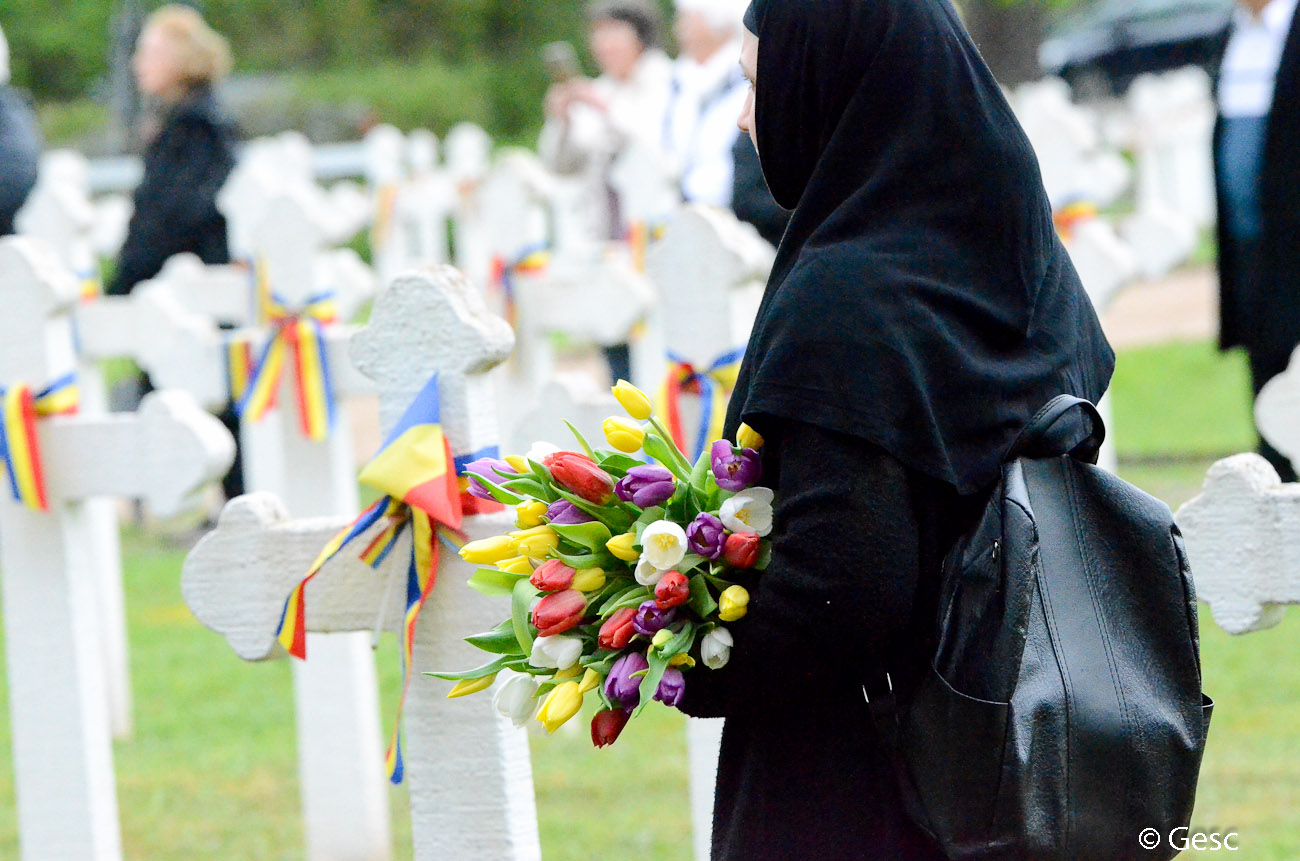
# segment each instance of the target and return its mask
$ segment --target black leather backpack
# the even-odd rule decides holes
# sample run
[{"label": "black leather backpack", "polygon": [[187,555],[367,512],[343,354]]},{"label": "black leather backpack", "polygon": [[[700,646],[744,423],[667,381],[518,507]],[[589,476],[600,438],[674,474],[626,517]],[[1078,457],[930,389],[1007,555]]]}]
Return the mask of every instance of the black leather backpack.
[{"label": "black leather backpack", "polygon": [[1093,464],[1105,431],[1094,405],[1077,397],[1059,396],[1040,410],[1017,441],[977,525],[958,541],[945,560],[932,667],[897,704],[889,691],[868,692],[877,724],[894,749],[903,793],[914,819],[936,839],[951,858],[1114,859],[1170,858],[1177,853],[1165,838],[1151,851],[1139,839],[1152,827],[1164,838],[1177,826],[1189,826],[1212,703],[1202,695],[1195,591],[1178,529],[1166,505]]}]

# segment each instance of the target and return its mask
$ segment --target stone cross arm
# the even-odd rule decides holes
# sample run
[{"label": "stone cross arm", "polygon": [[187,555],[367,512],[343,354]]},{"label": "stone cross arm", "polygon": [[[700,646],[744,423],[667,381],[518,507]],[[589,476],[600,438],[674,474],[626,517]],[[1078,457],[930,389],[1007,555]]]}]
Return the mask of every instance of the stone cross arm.
[{"label": "stone cross arm", "polygon": [[1261,390],[1255,405],[1255,419],[1261,435],[1275,448],[1294,463],[1300,461],[1300,362],[1294,352],[1287,370],[1271,379]]},{"label": "stone cross arm", "polygon": [[219,478],[231,465],[234,455],[233,441],[221,423],[205,412],[185,393],[161,391],[148,394],[136,413],[119,413],[96,417],[60,417],[43,424],[40,431],[49,493],[52,499],[67,500],[112,495],[141,498],[160,514],[172,514],[182,509],[187,498],[202,486]]},{"label": "stone cross arm", "polygon": [[1300,485],[1282,483],[1268,462],[1256,454],[1239,454],[1214,464],[1207,475],[1202,493],[1179,509],[1176,518],[1183,535],[1199,598],[1209,604],[1215,621],[1228,633],[1239,634],[1268,628],[1280,623],[1286,605],[1300,603]]},{"label": "stone cross arm", "polygon": [[[182,597],[204,625],[224,636],[241,659],[256,661],[283,655],[275,636],[286,600],[329,540],[350,522],[338,517],[291,519],[277,496],[259,492],[236,498],[223,510],[215,530],[204,537],[187,558],[182,573]],[[382,521],[330,560],[305,590],[307,631],[314,633],[374,630],[398,631],[404,615],[407,566],[410,558],[410,532],[409,528],[376,569],[358,558],[373,536],[383,529]],[[461,589],[476,569],[442,546],[438,572],[440,589]],[[513,528],[513,514],[505,513],[467,517],[464,530],[471,540],[499,534]]]}]

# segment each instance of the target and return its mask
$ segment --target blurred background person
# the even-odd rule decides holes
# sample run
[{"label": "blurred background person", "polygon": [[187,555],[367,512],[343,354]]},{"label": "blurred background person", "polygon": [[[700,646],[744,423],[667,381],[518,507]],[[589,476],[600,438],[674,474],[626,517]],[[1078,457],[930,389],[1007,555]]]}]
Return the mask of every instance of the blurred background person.
[{"label": "blurred background person", "polygon": [[229,263],[226,223],[216,206],[216,196],[235,165],[235,133],[217,107],[212,88],[232,67],[227,40],[212,30],[193,8],[170,4],[154,12],[146,21],[131,64],[139,90],[156,104],[160,114],[157,132],[149,141],[144,158],[144,176],[134,195],[134,210],[108,294],[126,294],[138,283],[156,275],[169,257],[182,252],[192,252],[207,264]]},{"label": "blurred background person", "polygon": [[[1296,14],[1297,0],[1239,0],[1228,29],[1216,89],[1218,116],[1214,138],[1214,158],[1219,216],[1220,348],[1243,346],[1248,354],[1254,394],[1258,395],[1266,382],[1286,369],[1292,351],[1300,342],[1300,226],[1300,21]],[[1289,461],[1261,439],[1258,448],[1286,482],[1297,480]]]},{"label": "blurred background person", "polygon": [[680,191],[684,201],[705,203],[733,210],[740,219],[752,223],[767,240],[777,245],[789,214],[775,202],[765,184],[755,151],[747,140],[742,141],[736,121],[744,105],[749,86],[738,66],[742,20],[748,0],[677,0],[675,31],[681,54],[675,62],[664,131],[664,147],[679,176]]},{"label": "blurred background person", "polygon": [[[575,70],[552,69],[557,80],[545,97],[546,122],[539,140],[538,153],[545,164],[560,175],[582,174],[587,184],[592,234],[601,239],[622,239],[628,231],[617,193],[610,184],[610,173],[615,160],[630,141],[645,144],[657,152],[662,136],[673,65],[660,47],[664,21],[657,5],[651,0],[598,0],[588,7],[588,45],[601,74],[594,80],[579,76]],[[631,378],[629,348],[625,343],[603,348],[614,380]]]},{"label": "blurred background person", "polygon": [[22,206],[36,181],[43,142],[35,115],[24,98],[10,86],[10,69],[8,43],[0,28],[0,237],[14,233],[14,217]]}]

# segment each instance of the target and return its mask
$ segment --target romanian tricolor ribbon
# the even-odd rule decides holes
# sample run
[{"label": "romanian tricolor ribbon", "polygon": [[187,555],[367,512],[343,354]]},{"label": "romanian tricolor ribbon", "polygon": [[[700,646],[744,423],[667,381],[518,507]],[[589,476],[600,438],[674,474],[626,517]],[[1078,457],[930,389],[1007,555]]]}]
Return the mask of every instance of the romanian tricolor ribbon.
[{"label": "romanian tricolor ribbon", "polygon": [[[246,338],[226,336],[224,340],[224,352],[230,400],[237,404],[241,402],[247,392],[256,364],[253,356],[252,345]],[[274,392],[271,397],[274,401]]]},{"label": "romanian tricolor ribbon", "polygon": [[84,301],[90,301],[98,297],[102,291],[102,285],[100,276],[98,272],[92,269],[83,271],[77,273],[77,277],[79,285],[80,298]]},{"label": "romanian tricolor ribbon", "polygon": [[74,414],[78,409],[79,391],[74,373],[70,373],[35,395],[27,384],[20,383],[0,390],[3,407],[3,419],[0,423],[0,458],[4,463],[11,492],[15,500],[36,511],[48,511],[49,507],[36,424],[37,417]]},{"label": "romanian tricolor ribbon", "polygon": [[1095,219],[1098,215],[1098,209],[1092,202],[1085,200],[1076,200],[1068,203],[1053,212],[1053,219],[1054,225],[1061,239],[1068,242],[1072,238],[1075,227],[1083,222]]},{"label": "romanian tricolor ribbon", "polygon": [[[712,440],[721,439],[728,400],[735,385],[744,351],[743,347],[718,356],[704,371],[697,370],[692,364],[669,352],[670,367],[664,383],[658,393],[656,411],[665,417],[670,432],[679,448],[693,460],[703,452]],[[681,395],[685,392],[700,396],[701,410],[700,424],[694,447],[688,450],[686,446],[679,405]]]},{"label": "romanian tricolor ribbon", "polygon": [[627,240],[631,253],[634,268],[639,272],[645,272],[648,248],[651,243],[662,238],[666,229],[663,223],[648,223],[641,221],[634,221],[629,226],[627,232]]},{"label": "romanian tricolor ribbon", "polygon": [[513,327],[516,321],[515,276],[519,274],[536,274],[545,271],[551,260],[551,253],[549,245],[543,241],[526,247],[510,261],[499,255],[493,257],[491,277],[493,284],[498,286],[503,293],[505,318]]},{"label": "romanian tricolor ribbon", "polygon": [[397,199],[398,187],[395,183],[380,185],[376,191],[374,216],[370,236],[371,249],[376,251],[384,247],[390,237]]},{"label": "romanian tricolor ribbon", "polygon": [[[359,558],[376,568],[390,556],[400,536],[409,525],[412,532],[412,550],[406,573],[405,611],[401,627],[401,650],[404,703],[411,676],[413,644],[419,615],[436,581],[440,542],[457,551],[462,542],[459,530],[465,514],[486,511],[477,499],[472,509],[461,491],[456,475],[474,458],[493,455],[495,449],[467,458],[453,459],[441,426],[436,374],[416,397],[372,461],[362,471],[360,481],[386,494],[329,542],[287,600],[278,631],[279,641],[292,656],[306,658],[305,587],[331,558],[382,521],[383,526],[359,553]],[[396,724],[386,757],[389,776],[394,783],[402,781],[403,771],[400,736],[402,707],[399,703]]]},{"label": "romanian tricolor ribbon", "polygon": [[309,439],[320,441],[326,438],[335,418],[337,407],[333,384],[328,371],[325,326],[336,321],[337,313],[332,293],[312,297],[301,311],[290,311],[282,300],[270,293],[268,313],[272,330],[270,338],[255,362],[245,390],[236,405],[240,418],[255,422],[260,420],[274,405],[286,359],[291,360],[301,431]]}]

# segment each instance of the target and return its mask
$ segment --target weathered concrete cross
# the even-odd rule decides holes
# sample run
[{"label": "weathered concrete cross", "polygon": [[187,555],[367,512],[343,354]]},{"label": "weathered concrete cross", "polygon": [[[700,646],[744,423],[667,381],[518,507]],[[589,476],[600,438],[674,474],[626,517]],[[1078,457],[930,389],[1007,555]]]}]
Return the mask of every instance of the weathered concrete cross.
[{"label": "weathered concrete cross", "polygon": [[[461,638],[500,622],[501,606],[463,586],[474,568],[452,553],[442,552],[436,588],[419,619],[405,722],[406,774],[410,784],[416,858],[539,858],[536,817],[526,736],[505,719],[491,713],[488,701],[446,701],[447,684],[421,677],[422,671],[472,665],[482,657]],[[352,359],[380,388],[381,425],[389,429],[431,376],[439,373],[441,421],[455,457],[476,452],[498,443],[496,407],[487,373],[506,358],[514,342],[508,326],[486,312],[476,292],[453,270],[444,267],[430,274],[404,275],[378,298],[370,325],[355,336]],[[325,543],[349,521],[341,517],[289,520],[282,504],[267,494],[254,494],[229,503],[215,530],[197,546],[186,561],[182,583],[185,600],[203,622],[225,636],[239,655],[251,661],[274,657],[279,649],[275,636],[284,601]],[[403,587],[410,540],[406,538],[376,571],[348,552],[336,555],[306,589],[307,630],[318,632],[397,630],[404,611]],[[466,517],[464,528],[472,540],[511,529],[513,512]],[[317,646],[308,643],[308,666]]]},{"label": "weathered concrete cross", "polygon": [[[84,499],[108,495],[140,497],[162,514],[175,512],[205,483],[221,475],[233,459],[233,444],[223,427],[182,393],[157,392],[146,398],[137,414],[55,417],[39,420],[37,430],[50,510],[35,511],[13,500],[7,490],[0,497],[0,566],[3,570],[6,647],[21,847],[25,858],[117,858],[121,853],[100,645],[99,620]],[[6,286],[6,310],[0,317],[0,384],[11,386],[24,382],[38,389],[75,369],[71,309],[78,296],[76,281],[47,250],[27,239],[0,240],[0,278]]]}]

